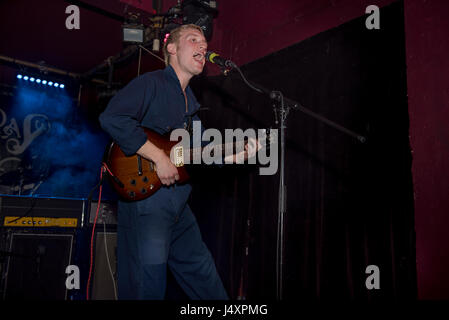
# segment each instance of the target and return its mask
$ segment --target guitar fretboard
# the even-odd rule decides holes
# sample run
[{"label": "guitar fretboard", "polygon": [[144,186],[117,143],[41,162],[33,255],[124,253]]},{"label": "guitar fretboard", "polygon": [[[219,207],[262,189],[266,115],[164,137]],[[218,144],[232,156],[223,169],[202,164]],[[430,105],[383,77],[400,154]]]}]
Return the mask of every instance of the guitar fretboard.
[{"label": "guitar fretboard", "polygon": [[212,156],[216,156],[216,153],[220,154],[223,158],[227,155],[235,154],[236,152],[244,150],[245,141],[243,139],[242,141],[230,142],[222,144],[215,144],[212,142],[204,147],[198,147],[185,149],[184,158],[185,160],[188,155],[190,155],[190,163],[192,163],[193,159],[201,159],[203,152]]}]

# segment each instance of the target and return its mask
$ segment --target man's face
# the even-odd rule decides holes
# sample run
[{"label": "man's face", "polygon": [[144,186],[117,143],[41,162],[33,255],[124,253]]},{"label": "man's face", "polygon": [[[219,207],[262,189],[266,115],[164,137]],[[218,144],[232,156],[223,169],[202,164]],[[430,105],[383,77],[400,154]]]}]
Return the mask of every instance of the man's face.
[{"label": "man's face", "polygon": [[188,73],[192,76],[197,75],[201,73],[204,67],[205,61],[205,56],[207,49],[207,42],[205,38],[199,30],[193,29],[186,29],[181,32],[181,35],[176,46],[176,51],[177,61],[179,66],[181,70]]}]

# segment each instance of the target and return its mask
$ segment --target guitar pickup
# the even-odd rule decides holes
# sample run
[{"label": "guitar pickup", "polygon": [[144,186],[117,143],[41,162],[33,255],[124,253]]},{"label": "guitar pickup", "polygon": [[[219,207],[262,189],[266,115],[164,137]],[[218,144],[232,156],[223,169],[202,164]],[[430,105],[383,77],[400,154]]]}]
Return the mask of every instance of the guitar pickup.
[{"label": "guitar pickup", "polygon": [[174,159],[174,164],[176,167],[180,167],[184,165],[183,152],[183,147],[181,146],[177,146],[179,147],[175,147],[173,151]]}]

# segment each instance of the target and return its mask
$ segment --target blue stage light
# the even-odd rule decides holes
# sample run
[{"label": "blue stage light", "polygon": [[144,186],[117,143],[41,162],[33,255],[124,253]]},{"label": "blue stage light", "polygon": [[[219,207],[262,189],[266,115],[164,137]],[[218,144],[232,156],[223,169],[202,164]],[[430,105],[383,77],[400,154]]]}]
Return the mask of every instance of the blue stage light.
[{"label": "blue stage light", "polygon": [[61,83],[55,82],[34,77],[20,74],[18,74],[16,75],[17,79],[22,79],[26,81],[35,82],[38,84],[53,86],[57,88],[61,88],[61,89],[65,88],[65,85]]}]

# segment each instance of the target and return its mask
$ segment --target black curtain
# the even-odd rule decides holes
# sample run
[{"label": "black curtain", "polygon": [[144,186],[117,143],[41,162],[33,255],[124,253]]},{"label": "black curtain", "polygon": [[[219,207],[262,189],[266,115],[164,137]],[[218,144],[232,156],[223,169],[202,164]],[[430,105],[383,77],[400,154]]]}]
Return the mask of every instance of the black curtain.
[{"label": "black curtain", "polygon": [[[291,110],[287,120],[286,163],[287,213],[285,218],[283,298],[288,299],[306,298],[363,300],[416,298],[416,276],[414,220],[406,78],[403,1],[399,1],[380,10],[380,30],[368,30],[365,25],[366,15],[241,67],[250,81],[270,89],[280,90],[286,97],[298,101],[305,107],[368,138],[364,144],[296,110]],[[215,258],[217,267],[232,299],[276,298],[276,249],[279,175],[260,176],[256,165],[194,168],[191,204],[200,225],[204,240]],[[276,128],[271,100],[247,87],[234,70],[227,76],[199,77],[191,84],[204,109],[199,113],[204,125],[222,130],[226,128]],[[369,275],[365,272],[368,265],[376,265],[380,271],[380,289],[368,290],[364,283]]]}]

